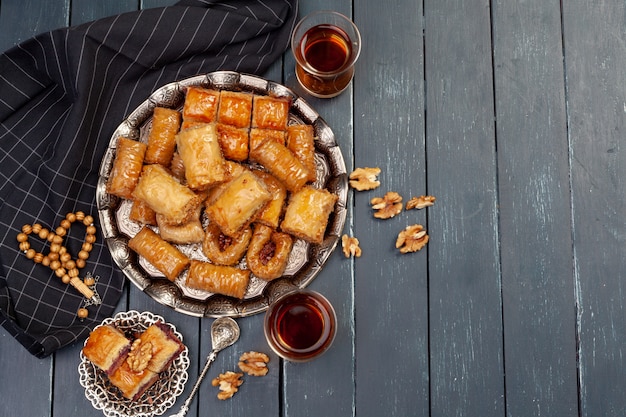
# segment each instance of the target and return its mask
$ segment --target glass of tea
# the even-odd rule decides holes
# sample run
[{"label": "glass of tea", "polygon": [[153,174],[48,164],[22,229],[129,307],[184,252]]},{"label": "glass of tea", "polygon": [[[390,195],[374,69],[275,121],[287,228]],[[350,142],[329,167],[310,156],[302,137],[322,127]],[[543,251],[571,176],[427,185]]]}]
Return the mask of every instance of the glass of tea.
[{"label": "glass of tea", "polygon": [[333,342],[336,332],[336,314],[331,304],[325,297],[318,293],[310,290],[298,289],[286,293],[272,303],[265,315],[264,328],[265,335],[269,345],[279,356],[290,361],[299,362],[307,361],[319,356],[327,350]]},{"label": "glass of tea", "polygon": [[361,37],[358,29],[352,21],[342,14],[332,11],[318,11],[305,16],[296,26],[292,34],[291,45],[296,61],[295,74],[302,87],[313,96],[324,98],[328,98],[336,96],[346,89],[353,77],[355,64],[359,56],[361,47]]}]

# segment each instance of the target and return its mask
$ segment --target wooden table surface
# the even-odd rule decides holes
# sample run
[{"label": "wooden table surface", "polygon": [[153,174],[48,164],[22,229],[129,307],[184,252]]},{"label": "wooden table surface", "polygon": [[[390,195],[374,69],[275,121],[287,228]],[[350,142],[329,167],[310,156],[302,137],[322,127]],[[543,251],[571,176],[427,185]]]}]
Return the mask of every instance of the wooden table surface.
[{"label": "wooden table surface", "polygon": [[[338,247],[310,287],[325,294],[337,308],[339,331],[331,350],[315,361],[300,364],[283,362],[273,355],[267,377],[247,380],[233,399],[221,402],[207,380],[193,403],[189,416],[480,416],[626,416],[626,200],[626,148],[626,4],[621,0],[421,0],[300,0],[300,16],[317,9],[333,9],[352,17],[362,31],[363,47],[351,88],[335,99],[321,100],[304,95],[334,130],[348,168],[380,166],[380,189],[349,194],[349,210],[344,232],[360,239],[363,256],[346,260]],[[0,328],[0,416],[99,416],[79,386],[77,369],[82,341],[42,360],[32,356]],[[0,2],[0,51],[41,32],[131,10],[172,4],[174,0],[5,0]],[[191,360],[190,377],[193,381],[208,352],[210,319],[193,318],[161,306],[130,284],[117,310],[150,311],[164,316],[185,336]],[[245,350],[269,351],[262,332],[262,315],[238,319],[243,335],[236,345],[221,353],[209,372],[209,378],[236,366],[238,355]],[[432,208],[404,212],[389,220],[374,220],[368,200],[393,190],[406,198],[427,193],[438,198]],[[396,233],[414,222],[426,225],[431,242],[419,253],[401,255],[394,247]],[[263,76],[295,88],[294,58],[290,51]],[[190,381],[174,408],[178,409],[192,385]]]}]

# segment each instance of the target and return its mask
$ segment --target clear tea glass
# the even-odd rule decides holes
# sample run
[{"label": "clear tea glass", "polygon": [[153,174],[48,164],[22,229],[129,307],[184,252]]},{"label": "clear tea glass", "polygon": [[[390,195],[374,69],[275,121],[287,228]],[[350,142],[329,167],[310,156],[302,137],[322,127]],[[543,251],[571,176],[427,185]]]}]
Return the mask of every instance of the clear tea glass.
[{"label": "clear tea glass", "polygon": [[331,345],[336,334],[337,321],[335,312],[329,301],[319,293],[308,290],[296,290],[284,294],[271,304],[265,315],[264,330],[267,341],[274,352],[286,360],[297,362],[304,362],[317,357],[326,351]]},{"label": "clear tea glass", "polygon": [[331,11],[318,11],[310,14],[303,18],[296,26],[292,34],[291,45],[296,61],[295,74],[302,87],[312,95],[321,98],[330,98],[338,95],[348,87],[354,75],[354,66],[360,54],[361,46],[361,37],[357,27],[349,18],[337,12]]}]

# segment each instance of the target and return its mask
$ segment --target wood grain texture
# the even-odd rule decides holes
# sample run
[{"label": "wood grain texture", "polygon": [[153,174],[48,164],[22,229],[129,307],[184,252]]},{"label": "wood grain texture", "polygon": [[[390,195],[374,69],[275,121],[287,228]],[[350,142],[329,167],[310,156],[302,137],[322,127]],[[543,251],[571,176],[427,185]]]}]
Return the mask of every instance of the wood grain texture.
[{"label": "wood grain texture", "polygon": [[626,36],[623,30],[626,24],[626,5],[620,0],[603,1],[595,4],[576,0],[563,3],[563,19],[570,150],[576,285],[579,350],[580,415],[585,417],[598,416],[623,416],[626,412],[626,399],[624,395],[626,359],[626,308],[624,289],[626,278],[626,188],[626,155],[624,151],[624,133],[626,129],[626,72]]},{"label": "wood grain texture", "polygon": [[528,1],[523,4],[501,1],[493,2],[494,72],[495,76],[498,161],[503,306],[507,411],[511,415],[577,415],[576,337],[575,333],[573,263],[570,210],[569,167],[566,124],[563,61],[561,37],[560,5],[558,1]]},{"label": "wood grain texture", "polygon": [[354,116],[355,120],[354,145],[354,167],[381,167],[380,187],[374,190],[355,193],[353,234],[360,240],[363,256],[354,261],[356,339],[362,341],[355,346],[356,392],[356,414],[360,416],[429,416],[428,299],[428,278],[427,261],[430,250],[403,255],[395,248],[396,235],[408,225],[419,223],[429,228],[426,211],[406,211],[389,220],[375,220],[370,204],[371,197],[382,197],[387,191],[395,191],[406,199],[428,193],[426,181],[424,66],[422,11],[421,2],[401,1],[390,7],[390,3],[374,1],[356,1],[354,6],[355,20],[362,33],[363,49],[355,74]]},{"label": "wood grain texture", "polygon": [[0,2],[0,46],[0,51],[4,51],[9,48],[26,40],[38,34],[61,27],[69,25],[69,14],[70,0],[52,0],[48,1],[40,0],[24,0],[22,1],[6,1]]},{"label": "wood grain texture", "polygon": [[505,414],[501,295],[498,238],[497,183],[492,69],[489,1],[481,0],[463,1],[425,1],[425,43],[427,96],[426,141],[428,172],[428,191],[437,197],[437,202],[428,212],[428,223],[431,239],[428,245],[429,261],[430,357],[431,416],[501,416]]}]

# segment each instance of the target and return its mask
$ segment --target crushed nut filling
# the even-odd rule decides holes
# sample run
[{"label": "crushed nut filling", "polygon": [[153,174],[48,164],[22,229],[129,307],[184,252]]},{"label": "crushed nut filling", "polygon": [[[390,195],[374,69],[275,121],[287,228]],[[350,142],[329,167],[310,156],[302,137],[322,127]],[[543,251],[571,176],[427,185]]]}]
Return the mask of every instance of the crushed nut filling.
[{"label": "crushed nut filling", "polygon": [[232,238],[227,236],[222,233],[220,233],[218,238],[218,242],[219,248],[222,252],[226,250],[231,245],[233,240]]},{"label": "crushed nut filling", "polygon": [[272,241],[268,241],[263,247],[260,252],[259,255],[260,260],[263,265],[267,265],[272,258],[274,257],[276,250],[276,244]]},{"label": "crushed nut filling", "polygon": [[403,208],[402,197],[398,193],[394,192],[387,192],[382,198],[378,197],[372,198],[370,202],[373,209],[377,211],[374,213],[374,217],[381,219],[388,219],[393,217],[401,212]]},{"label": "crushed nut filling", "polygon": [[377,178],[381,171],[379,167],[372,168],[367,167],[363,168],[357,168],[350,174],[349,179],[349,185],[359,191],[368,190],[374,189],[381,185]]},{"label": "crushed nut filling", "polygon": [[260,352],[250,351],[242,354],[239,360],[238,365],[241,370],[249,375],[254,376],[263,376],[268,373],[268,369],[267,364],[270,360],[269,356],[265,354]]},{"label": "crushed nut filling", "polygon": [[346,234],[342,235],[342,246],[343,252],[346,258],[351,257],[349,256],[360,257],[362,253],[361,247],[360,249],[359,245],[359,240],[355,237],[351,237]]},{"label": "crushed nut filling", "polygon": [[416,224],[414,225],[408,226],[400,232],[396,241],[396,248],[400,249],[400,252],[404,254],[406,253],[419,251],[428,243],[429,237],[422,225]]},{"label": "crushed nut filling", "polygon": [[431,206],[433,206],[436,199],[434,196],[427,196],[423,195],[418,197],[412,197],[406,204],[406,210],[417,209],[422,209]]},{"label": "crushed nut filling", "polygon": [[238,387],[242,385],[244,381],[240,378],[243,376],[243,373],[237,373],[230,371],[220,374],[212,380],[212,386],[219,387],[220,392],[217,394],[217,398],[221,400],[225,400],[230,398],[238,391]]}]

